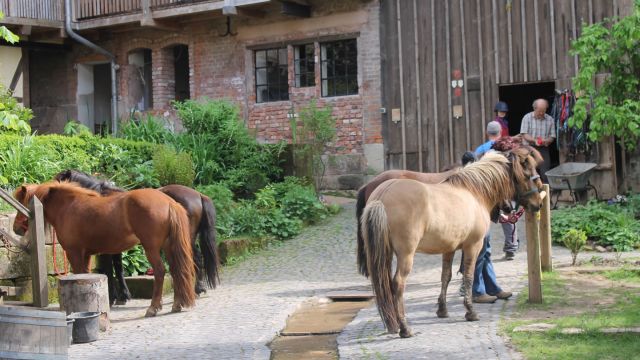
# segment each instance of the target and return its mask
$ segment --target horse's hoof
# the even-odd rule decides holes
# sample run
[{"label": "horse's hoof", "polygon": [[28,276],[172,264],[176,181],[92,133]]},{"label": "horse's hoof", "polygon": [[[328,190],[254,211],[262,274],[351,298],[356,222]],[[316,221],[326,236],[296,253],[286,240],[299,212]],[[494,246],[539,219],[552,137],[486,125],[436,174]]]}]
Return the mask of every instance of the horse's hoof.
[{"label": "horse's hoof", "polygon": [[448,318],[449,316],[449,315],[447,310],[442,311],[438,310],[437,313],[438,318]]},{"label": "horse's hoof", "polygon": [[120,299],[115,301],[115,305],[126,305],[127,301],[126,299]]},{"label": "horse's hoof", "polygon": [[157,315],[158,310],[150,307],[151,308],[148,308],[145,314],[145,317],[153,317]]},{"label": "horse's hoof", "polygon": [[465,319],[468,321],[478,321],[479,319],[479,317],[477,313],[473,312],[474,313],[466,313],[465,315]]},{"label": "horse's hoof", "polygon": [[177,313],[182,311],[182,306],[177,305],[173,305],[172,308],[171,312],[173,313]]},{"label": "horse's hoof", "polygon": [[408,338],[413,336],[413,332],[409,329],[405,329],[407,330],[401,330],[399,334],[401,338]]}]

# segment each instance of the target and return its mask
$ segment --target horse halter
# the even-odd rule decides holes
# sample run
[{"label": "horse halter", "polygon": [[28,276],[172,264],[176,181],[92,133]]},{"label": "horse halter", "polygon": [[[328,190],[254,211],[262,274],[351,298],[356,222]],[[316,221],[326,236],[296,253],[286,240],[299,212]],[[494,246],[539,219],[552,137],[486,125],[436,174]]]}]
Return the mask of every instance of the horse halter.
[{"label": "horse halter", "polygon": [[522,206],[521,201],[532,195],[536,193],[539,193],[540,191],[536,186],[534,181],[538,179],[540,179],[540,175],[536,174],[529,178],[529,182],[530,188],[529,190],[522,193],[519,192],[519,190],[516,190],[517,194],[516,195],[516,201],[520,206],[521,204]]}]

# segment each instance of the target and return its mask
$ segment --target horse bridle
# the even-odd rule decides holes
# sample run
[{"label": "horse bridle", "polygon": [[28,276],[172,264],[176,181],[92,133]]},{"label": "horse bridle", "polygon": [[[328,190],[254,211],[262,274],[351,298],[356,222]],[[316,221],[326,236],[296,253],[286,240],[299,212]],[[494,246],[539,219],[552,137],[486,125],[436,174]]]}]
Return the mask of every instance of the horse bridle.
[{"label": "horse bridle", "polygon": [[[516,208],[523,205],[522,200],[523,200],[532,195],[541,191],[535,184],[535,180],[540,179],[540,175],[537,173],[529,177],[529,181],[530,189],[524,192],[520,192],[520,191],[516,185],[516,199],[515,197],[516,204]],[[509,152],[509,160],[513,162],[518,160],[513,158],[516,156],[511,152]],[[515,174],[513,173],[513,169],[511,169],[511,174],[513,179],[515,180]],[[526,156],[530,156],[532,152],[528,152],[530,153]]]}]

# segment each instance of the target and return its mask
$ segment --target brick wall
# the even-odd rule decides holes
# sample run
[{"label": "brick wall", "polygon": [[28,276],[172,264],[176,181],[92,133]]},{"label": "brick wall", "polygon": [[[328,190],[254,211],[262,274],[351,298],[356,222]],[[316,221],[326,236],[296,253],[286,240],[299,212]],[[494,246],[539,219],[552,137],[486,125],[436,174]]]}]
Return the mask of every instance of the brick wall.
[{"label": "brick wall", "polygon": [[[175,95],[173,56],[172,47],[177,44],[187,45],[189,50],[190,98],[228,99],[238,103],[247,126],[260,142],[273,143],[283,140],[291,142],[291,132],[288,114],[292,108],[296,112],[315,98],[320,106],[331,105],[336,119],[337,139],[330,149],[329,154],[364,158],[366,144],[381,144],[380,87],[379,0],[327,1],[311,0],[312,17],[307,19],[281,15],[278,3],[266,5],[264,18],[233,17],[232,30],[237,36],[219,36],[226,31],[225,17],[181,23],[182,30],[176,33],[147,28],[112,33],[92,39],[98,44],[115,54],[120,68],[118,75],[118,100],[120,116],[126,117],[135,103],[133,94],[139,94],[139,89],[133,89],[132,82],[135,69],[128,64],[128,55],[131,51],[143,48],[152,51],[152,70],[153,114],[174,116],[169,106]],[[331,98],[321,98],[320,67],[316,64],[316,87],[294,88],[293,45],[305,42],[316,43],[316,55],[319,59],[319,43],[338,38],[357,38],[358,62],[358,94]],[[256,104],[253,49],[270,46],[289,47],[289,63],[290,100]],[[72,51],[60,66],[68,85],[64,93],[75,94],[77,76],[73,69],[73,64],[85,62],[90,51],[75,42]],[[49,69],[38,62],[36,71],[41,81],[50,82],[51,77],[41,73]],[[361,168],[350,170],[362,174],[366,173],[367,167],[365,160],[351,162],[362,164]],[[75,96],[69,96],[64,102],[73,104]],[[47,97],[34,95],[35,103]]]}]

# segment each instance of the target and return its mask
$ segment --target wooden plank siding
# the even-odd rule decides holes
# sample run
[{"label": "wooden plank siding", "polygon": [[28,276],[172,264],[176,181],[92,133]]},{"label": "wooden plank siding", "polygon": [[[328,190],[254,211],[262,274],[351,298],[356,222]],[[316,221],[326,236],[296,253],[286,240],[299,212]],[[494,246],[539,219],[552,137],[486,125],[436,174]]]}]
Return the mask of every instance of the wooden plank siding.
[{"label": "wooden plank siding", "polygon": [[[484,129],[487,122],[493,120],[493,106],[498,99],[499,85],[555,82],[557,88],[568,88],[576,70],[576,60],[569,52],[571,40],[579,34],[583,23],[589,24],[617,14],[617,3],[609,0],[445,0],[416,0],[415,10],[412,1],[381,0],[382,105],[387,110],[383,117],[383,133],[387,168],[402,168],[405,157],[407,169],[433,172],[458,161],[463,152],[474,148],[484,141]],[[404,109],[401,122],[391,122],[393,109]],[[464,81],[461,94],[457,94],[451,83],[458,78]],[[453,118],[453,106],[462,107],[462,118]],[[401,91],[404,101],[401,105]]]}]

